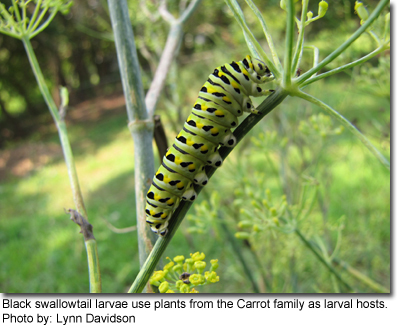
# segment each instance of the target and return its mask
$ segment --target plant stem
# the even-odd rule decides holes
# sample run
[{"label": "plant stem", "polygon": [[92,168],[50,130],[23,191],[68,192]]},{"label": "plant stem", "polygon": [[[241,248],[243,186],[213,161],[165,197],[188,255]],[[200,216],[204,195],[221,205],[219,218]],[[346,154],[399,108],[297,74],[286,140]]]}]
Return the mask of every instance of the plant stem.
[{"label": "plant stem", "polygon": [[[350,291],[350,292],[354,292],[354,289],[345,281],[343,279],[336,271],[319,253],[310,242],[304,236],[298,228],[295,228],[295,232],[298,236],[303,242],[312,252],[317,258],[339,281],[342,284],[346,287],[346,289]],[[286,221],[288,220],[283,220]]]},{"label": "plant stem", "polygon": [[[65,121],[61,118],[56,105],[45,82],[43,75],[29,39],[29,36],[23,35],[22,40],[29,60],[38,85],[57,127],[61,144],[63,150],[65,162],[67,166],[74,202],[79,214],[85,218],[85,221],[88,218],[80,188],[78,177],[71,147],[69,140]],[[94,237],[89,239],[85,238],[85,242],[87,253],[90,288],[90,292],[101,292],[101,279],[97,248],[97,243]]]},{"label": "plant stem", "polygon": [[294,0],[289,0],[286,2],[287,6],[286,31],[286,42],[284,64],[284,70],[283,85],[285,89],[290,87],[292,83],[291,80],[292,77],[291,72],[293,45],[294,21],[295,14],[294,9]]},{"label": "plant stem", "polygon": [[383,286],[371,279],[367,276],[352,267],[345,262],[334,258],[332,263],[336,263],[344,269],[350,274],[357,279],[372,289],[376,292],[381,293],[390,293],[390,290],[389,290]]},{"label": "plant stem", "polygon": [[307,16],[308,4],[309,0],[303,0],[302,7],[302,13],[300,22],[299,33],[296,46],[295,54],[293,58],[292,69],[292,75],[294,76],[301,60],[303,50],[303,46],[305,29],[305,23]]},{"label": "plant stem", "polygon": [[133,139],[134,145],[136,208],[137,229],[139,249],[139,259],[142,267],[155,241],[154,235],[150,231],[146,222],[145,208],[147,191],[155,171],[152,145],[154,122],[149,116],[146,109],[144,92],[142,84],[140,69],[136,49],[134,36],[128,12],[128,8],[126,0],[108,0],[108,2],[119,66],[126,103],[127,114],[129,121],[128,125]]},{"label": "plant stem", "polygon": [[[188,211],[193,203],[186,201],[181,201],[179,205],[173,214],[169,222],[169,233],[164,237],[159,237],[151,253],[144,264],[128,292],[133,293],[139,293],[142,291],[154,270],[162,255]],[[288,94],[284,89],[279,88],[265,100],[257,109],[261,112],[257,115],[253,114],[247,116],[234,132],[236,138],[238,143],[251,129],[286,98]],[[220,156],[224,159],[229,155],[233,148],[225,147],[221,147],[219,150]],[[206,171],[207,176],[211,177],[217,169],[213,167],[208,167]],[[198,195],[203,187],[201,186],[195,185],[195,189]]]},{"label": "plant stem", "polygon": [[238,241],[237,240],[231,233],[225,223],[221,221],[220,223],[219,223],[224,232],[226,237],[230,243],[235,254],[239,261],[242,266],[243,270],[245,273],[252,286],[255,293],[260,293],[260,290],[254,278],[253,277],[252,271],[248,266],[244,256],[243,255],[242,251],[242,247],[238,245]]},{"label": "plant stem", "polygon": [[270,60],[265,52],[256,39],[251,31],[248,27],[245,21],[243,13],[239,5],[236,0],[225,0],[228,6],[231,10],[242,29],[244,35],[249,48],[249,49],[253,49],[258,53],[251,55],[258,57],[262,57],[259,59],[263,60],[277,80],[281,77],[281,72],[276,68],[274,63]]},{"label": "plant stem", "polygon": [[246,0],[246,2],[251,8],[259,20],[262,26],[264,34],[268,43],[268,45],[270,49],[273,61],[276,66],[277,70],[279,70],[279,72],[283,72],[283,68],[278,55],[271,35],[268,30],[268,28],[265,21],[262,16],[259,10],[255,5],[252,0]]},{"label": "plant stem", "polygon": [[329,55],[315,67],[314,67],[296,79],[296,84],[300,84],[324,67],[332,61],[347,49],[374,21],[377,17],[378,18],[381,12],[389,2],[389,0],[381,0],[375,9],[364,24],[360,26],[356,32],[339,47]]},{"label": "plant stem", "polygon": [[40,90],[51,113],[57,127],[64,156],[68,171],[69,178],[75,205],[77,209],[83,216],[87,218],[87,213],[84,204],[74,160],[72,151],[68,137],[67,129],[64,121],[60,117],[57,107],[49,91],[44,78],[30,41],[27,36],[23,36],[22,41],[26,50],[27,54],[29,60]]},{"label": "plant stem", "polygon": [[385,50],[388,49],[386,45],[382,45],[382,46],[378,48],[369,54],[357,60],[337,68],[331,70],[322,74],[317,75],[306,80],[300,84],[300,87],[303,87],[314,82],[324,78],[343,71],[361,64],[367,61]]},{"label": "plant stem", "polygon": [[297,96],[306,100],[318,106],[327,112],[336,119],[348,129],[367,147],[384,166],[390,170],[390,164],[388,160],[378,151],[364,134],[363,134],[343,116],[328,105],[316,98],[299,90],[300,91],[293,92],[292,96]]},{"label": "plant stem", "polygon": [[87,253],[88,266],[89,270],[89,274],[90,292],[93,293],[102,293],[101,281],[100,268],[98,255],[97,248],[97,243],[95,239],[91,239],[86,241],[85,240],[85,244]]}]

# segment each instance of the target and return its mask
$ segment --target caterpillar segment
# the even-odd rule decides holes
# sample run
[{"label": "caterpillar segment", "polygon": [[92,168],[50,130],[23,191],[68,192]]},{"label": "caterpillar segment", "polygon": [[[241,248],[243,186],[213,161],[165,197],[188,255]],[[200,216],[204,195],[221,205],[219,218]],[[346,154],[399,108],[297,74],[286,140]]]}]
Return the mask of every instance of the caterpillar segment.
[{"label": "caterpillar segment", "polygon": [[194,201],[197,196],[193,185],[207,185],[208,179],[205,170],[207,166],[221,167],[222,159],[218,152],[219,146],[235,147],[236,139],[231,130],[238,125],[238,119],[245,112],[258,114],[249,96],[258,97],[268,95],[271,91],[263,90],[259,85],[272,80],[273,76],[267,67],[262,61],[246,56],[242,61],[234,62],[217,67],[204,84],[199,92],[197,99],[182,129],[176,137],[174,143],[169,149],[164,157],[161,165],[154,177],[147,195],[147,203],[145,211],[151,230],[160,236],[165,236],[168,231],[168,223],[180,200]]}]

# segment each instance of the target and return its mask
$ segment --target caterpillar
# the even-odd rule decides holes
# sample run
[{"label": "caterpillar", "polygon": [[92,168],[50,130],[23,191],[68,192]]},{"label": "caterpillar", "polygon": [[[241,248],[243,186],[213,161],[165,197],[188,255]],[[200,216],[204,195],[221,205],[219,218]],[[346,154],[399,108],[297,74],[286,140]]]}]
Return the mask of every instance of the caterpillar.
[{"label": "caterpillar", "polygon": [[229,63],[216,68],[202,87],[190,114],[176,138],[173,144],[167,151],[159,168],[153,178],[151,186],[147,193],[146,202],[146,222],[150,225],[150,229],[160,236],[165,236],[168,231],[168,222],[181,199],[187,201],[194,201],[197,197],[193,184],[206,186],[208,179],[205,170],[206,166],[221,167],[222,159],[218,152],[218,146],[234,147],[237,141],[230,130],[238,125],[238,118],[244,112],[259,113],[254,107],[249,96],[262,96],[267,95],[272,91],[262,90],[259,85],[271,80],[273,76],[268,68],[262,61],[246,56],[242,61]]}]

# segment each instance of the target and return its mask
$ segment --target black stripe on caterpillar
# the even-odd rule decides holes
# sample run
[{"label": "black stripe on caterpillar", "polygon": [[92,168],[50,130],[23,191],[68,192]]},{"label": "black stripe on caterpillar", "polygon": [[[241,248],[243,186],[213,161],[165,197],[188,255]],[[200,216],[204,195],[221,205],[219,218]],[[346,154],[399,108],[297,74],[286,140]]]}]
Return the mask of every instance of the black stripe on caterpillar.
[{"label": "black stripe on caterpillar", "polygon": [[236,140],[230,129],[238,126],[238,118],[243,112],[258,113],[258,111],[254,108],[249,96],[265,96],[271,91],[262,90],[258,85],[274,79],[267,66],[259,60],[247,56],[242,61],[226,64],[217,68],[210,75],[200,91],[191,113],[185,123],[183,128],[175,139],[174,144],[168,150],[162,162],[153,179],[152,184],[147,194],[146,219],[152,231],[161,236],[165,236],[168,231],[168,222],[181,199],[188,201],[194,201],[197,196],[194,190],[194,184],[201,185],[206,185],[208,181],[205,171],[206,166],[218,167],[222,165],[222,159],[217,151],[220,145],[231,147],[235,146]]}]

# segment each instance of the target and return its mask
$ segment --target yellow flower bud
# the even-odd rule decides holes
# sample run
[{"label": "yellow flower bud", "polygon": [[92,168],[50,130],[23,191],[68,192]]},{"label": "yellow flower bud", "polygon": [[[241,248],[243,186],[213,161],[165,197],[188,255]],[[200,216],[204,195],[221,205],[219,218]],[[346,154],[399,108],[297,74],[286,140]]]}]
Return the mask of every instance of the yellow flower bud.
[{"label": "yellow flower bud", "polygon": [[239,239],[246,239],[250,238],[250,233],[246,232],[236,232],[235,235],[236,238]]},{"label": "yellow flower bud", "polygon": [[161,293],[166,293],[169,289],[169,283],[166,281],[165,281],[161,283],[159,287],[160,294]]},{"label": "yellow flower bud", "polygon": [[163,271],[170,271],[168,270],[174,266],[174,262],[170,261],[172,262],[169,262],[169,263],[165,265],[163,269],[165,270]]},{"label": "yellow flower bud", "polygon": [[358,15],[361,20],[361,24],[362,24],[367,20],[369,16],[368,12],[364,6],[362,2],[356,1],[355,6],[354,8]]},{"label": "yellow flower bud", "polygon": [[206,280],[211,283],[215,283],[219,281],[219,276],[217,276],[216,272],[212,271],[210,274],[210,272],[206,272],[205,275]]},{"label": "yellow flower bud", "polygon": [[197,252],[193,254],[190,254],[192,259],[195,261],[200,261],[204,259],[206,257],[204,253],[201,253]]},{"label": "yellow flower bud", "polygon": [[216,270],[219,266],[218,261],[218,259],[213,259],[215,260],[210,260],[211,266],[211,271],[212,271]]},{"label": "yellow flower bud", "polygon": [[161,271],[155,271],[152,276],[152,279],[156,281],[160,281],[164,278],[165,274],[164,271],[160,270]]},{"label": "yellow flower bud", "polygon": [[311,11],[310,10],[307,14],[307,20],[311,20],[313,16],[313,12]]},{"label": "yellow flower bud", "polygon": [[204,270],[206,266],[206,262],[202,261],[196,261],[194,265],[200,274],[201,273],[204,271]]},{"label": "yellow flower bud", "polygon": [[190,290],[190,293],[199,293],[199,291],[198,291],[193,288]]},{"label": "yellow flower bud", "polygon": [[324,16],[326,13],[328,9],[328,3],[324,1],[321,1],[319,4],[318,15],[320,18]]},{"label": "yellow flower bud", "polygon": [[277,215],[277,211],[275,207],[271,207],[270,210],[272,216],[276,216]]},{"label": "yellow flower bud", "polygon": [[173,261],[174,260],[177,264],[178,263],[182,264],[185,258],[185,257],[181,255],[179,256],[174,257]]},{"label": "yellow flower bud", "polygon": [[182,293],[189,293],[190,289],[189,285],[185,284],[183,284],[182,286],[181,284],[180,291]]},{"label": "yellow flower bud", "polygon": [[248,228],[252,227],[253,223],[250,221],[241,221],[238,223],[238,227],[243,229],[244,228]]},{"label": "yellow flower bud", "polygon": [[183,266],[180,264],[176,264],[178,265],[173,266],[173,271],[178,272],[176,273],[181,273],[183,270]]},{"label": "yellow flower bud", "polygon": [[201,274],[192,274],[189,279],[192,284],[194,285],[198,285],[204,283],[205,279],[204,278]]},{"label": "yellow flower bud", "polygon": [[170,289],[165,292],[167,293],[174,293],[174,291]]},{"label": "yellow flower bud", "polygon": [[176,288],[181,289],[179,288],[183,285],[183,281],[181,280],[176,281],[176,285],[175,283]]}]

